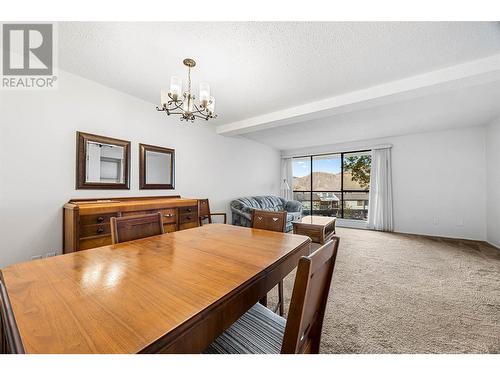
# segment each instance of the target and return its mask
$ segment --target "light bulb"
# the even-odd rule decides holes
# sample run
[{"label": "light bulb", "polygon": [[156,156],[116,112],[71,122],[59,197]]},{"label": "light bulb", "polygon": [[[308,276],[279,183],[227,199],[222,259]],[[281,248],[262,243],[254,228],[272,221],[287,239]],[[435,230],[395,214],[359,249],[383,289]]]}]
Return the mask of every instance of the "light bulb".
[{"label": "light bulb", "polygon": [[201,106],[204,108],[206,107],[210,99],[210,88],[209,84],[205,82],[201,82],[199,86],[199,98]]},{"label": "light bulb", "polygon": [[182,90],[182,79],[176,76],[172,76],[170,82],[170,92],[169,92],[171,96],[174,101],[177,101],[180,96],[181,96]]}]

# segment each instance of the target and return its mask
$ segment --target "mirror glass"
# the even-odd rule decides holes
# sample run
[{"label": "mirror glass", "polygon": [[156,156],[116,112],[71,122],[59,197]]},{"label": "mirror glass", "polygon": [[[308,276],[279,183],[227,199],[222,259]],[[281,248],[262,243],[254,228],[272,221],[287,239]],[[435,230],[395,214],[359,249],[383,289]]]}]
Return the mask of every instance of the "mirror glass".
[{"label": "mirror glass", "polygon": [[175,149],[143,144],[139,144],[139,189],[174,189],[175,169]]},{"label": "mirror glass", "polygon": [[125,181],[125,162],[126,152],[125,147],[88,140],[86,142],[86,169],[85,183],[100,183],[123,184]]},{"label": "mirror glass", "polygon": [[166,153],[158,152],[147,150],[145,153],[146,172],[145,181],[146,184],[172,184],[172,173],[171,169],[172,165],[172,153]]}]

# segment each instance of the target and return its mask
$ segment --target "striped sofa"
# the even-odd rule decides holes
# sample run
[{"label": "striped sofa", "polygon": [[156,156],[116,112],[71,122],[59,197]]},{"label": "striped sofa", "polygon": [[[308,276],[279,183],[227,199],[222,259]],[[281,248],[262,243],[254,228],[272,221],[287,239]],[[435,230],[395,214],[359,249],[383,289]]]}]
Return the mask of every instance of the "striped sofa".
[{"label": "striped sofa", "polygon": [[300,202],[291,200],[288,201],[280,197],[272,196],[253,196],[240,198],[231,201],[230,205],[232,213],[232,224],[240,226],[250,227],[251,223],[251,214],[253,209],[256,209],[272,211],[286,211],[287,213],[286,232],[292,231],[292,221],[299,220],[302,216],[302,205]]}]

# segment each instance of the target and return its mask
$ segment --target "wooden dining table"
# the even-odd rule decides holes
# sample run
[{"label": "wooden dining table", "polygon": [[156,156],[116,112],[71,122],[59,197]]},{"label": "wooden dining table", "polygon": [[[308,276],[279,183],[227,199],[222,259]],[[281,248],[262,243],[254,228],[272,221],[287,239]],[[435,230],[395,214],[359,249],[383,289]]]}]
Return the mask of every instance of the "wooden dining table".
[{"label": "wooden dining table", "polygon": [[10,340],[9,351],[21,353],[200,353],[216,338],[297,266],[300,257],[309,254],[311,241],[308,237],[222,224],[209,224],[191,229],[9,266],[1,270],[1,279],[4,286],[2,296],[6,317],[2,323]]}]

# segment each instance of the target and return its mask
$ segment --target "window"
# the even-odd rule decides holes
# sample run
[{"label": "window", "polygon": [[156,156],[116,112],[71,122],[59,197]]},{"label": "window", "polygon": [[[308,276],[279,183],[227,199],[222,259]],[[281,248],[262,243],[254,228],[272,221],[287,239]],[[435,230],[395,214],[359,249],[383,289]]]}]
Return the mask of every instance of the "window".
[{"label": "window", "polygon": [[362,151],[299,157],[293,159],[293,189],[294,199],[303,203],[304,214],[309,215],[334,216],[341,218],[360,220],[367,220],[370,179],[371,155],[369,150]]}]

